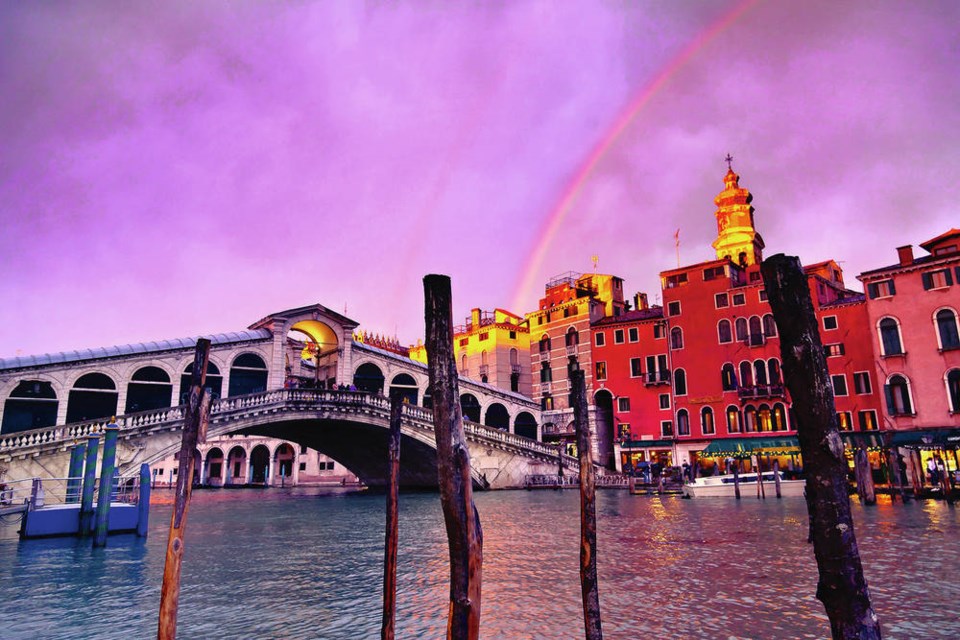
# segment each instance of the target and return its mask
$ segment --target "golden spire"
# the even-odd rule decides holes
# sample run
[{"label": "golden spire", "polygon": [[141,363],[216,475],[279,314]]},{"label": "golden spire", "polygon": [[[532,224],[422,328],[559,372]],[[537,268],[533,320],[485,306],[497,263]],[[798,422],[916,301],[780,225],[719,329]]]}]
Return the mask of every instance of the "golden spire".
[{"label": "golden spire", "polygon": [[717,207],[715,214],[717,222],[718,236],[712,244],[719,260],[727,256],[735,263],[744,267],[762,262],[763,238],[755,231],[752,204],[752,194],[746,189],[739,186],[739,175],[732,170],[732,156],[728,153],[725,159],[728,165],[728,170],[724,177],[724,190],[719,193],[714,201]]}]

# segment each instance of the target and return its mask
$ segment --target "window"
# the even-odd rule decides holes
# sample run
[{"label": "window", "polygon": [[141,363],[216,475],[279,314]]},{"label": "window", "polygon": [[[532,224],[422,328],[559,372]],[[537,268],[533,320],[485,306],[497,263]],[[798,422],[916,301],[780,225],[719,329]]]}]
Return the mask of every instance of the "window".
[{"label": "window", "polygon": [[683,436],[690,435],[689,415],[686,409],[682,409],[677,412],[677,436]]},{"label": "window", "polygon": [[670,409],[670,394],[659,394],[659,403],[660,409]]},{"label": "window", "polygon": [[551,342],[549,336],[545,335],[540,338],[539,344],[539,349],[540,353],[548,353],[551,349]]},{"label": "window", "polygon": [[734,306],[742,306],[746,304],[745,299],[745,293],[735,293],[732,297],[732,301]]},{"label": "window", "polygon": [[838,423],[838,427],[840,431],[852,431],[852,416],[850,412],[837,412]]},{"label": "window", "polygon": [[848,392],[845,374],[831,375],[832,386],[833,386],[835,396],[847,396]]},{"label": "window", "polygon": [[658,322],[653,325],[653,335],[654,339],[662,339],[665,334],[665,330],[664,332],[665,327],[662,323]]},{"label": "window", "polygon": [[746,318],[741,317],[736,319],[735,323],[736,337],[737,341],[746,341],[748,338],[748,329],[747,322]]},{"label": "window", "polygon": [[744,361],[740,363],[739,370],[740,377],[739,380],[741,388],[749,388],[753,387],[753,367],[749,361]]},{"label": "window", "polygon": [[893,296],[896,293],[894,283],[892,279],[887,279],[872,283],[867,283],[867,292],[870,299],[873,299]]},{"label": "window", "polygon": [[760,302],[766,302],[768,299],[768,295],[765,289],[760,289],[758,293],[758,298]]},{"label": "window", "polygon": [[759,428],[757,429],[761,432],[770,432],[774,430],[772,420],[772,415],[770,407],[765,404],[761,404],[758,410]]},{"label": "window", "polygon": [[858,414],[859,427],[861,431],[874,431],[878,429],[876,413],[874,410],[860,410]]},{"label": "window", "polygon": [[624,329],[618,329],[614,331],[614,344],[620,344],[624,343]]},{"label": "window", "polygon": [[750,282],[756,282],[761,280],[761,273],[758,271],[754,271],[749,274],[749,278]]},{"label": "window", "polygon": [[724,391],[731,391],[736,390],[737,386],[736,374],[733,366],[730,362],[723,365],[721,373],[722,381],[722,387]]},{"label": "window", "polygon": [[486,341],[489,337],[489,333],[487,332],[481,332],[478,337],[479,341]]},{"label": "window", "polygon": [[787,431],[786,416],[786,412],[783,404],[778,403],[774,405],[772,417],[772,429],[775,431]]},{"label": "window", "polygon": [[551,395],[544,395],[541,400],[541,409],[545,411],[553,410],[554,406],[553,399]]},{"label": "window", "polygon": [[747,405],[743,411],[744,432],[757,432],[757,413],[756,408],[752,405]]},{"label": "window", "polygon": [[903,376],[899,374],[894,374],[889,378],[884,390],[888,411],[891,416],[896,416],[913,415],[913,409],[912,402],[908,380]]},{"label": "window", "polygon": [[541,383],[548,382],[552,382],[552,372],[549,361],[541,363],[540,380]]},{"label": "window", "polygon": [[630,411],[630,397],[621,397],[617,399],[618,405],[618,412],[626,412]]},{"label": "window", "polygon": [[701,427],[703,435],[710,435],[715,433],[714,421],[712,408],[708,406],[701,409]]},{"label": "window", "polygon": [[767,380],[766,361],[759,359],[754,362],[755,382],[757,386],[767,386]]},{"label": "window", "polygon": [[749,342],[750,346],[759,346],[764,344],[763,322],[759,316],[752,316],[749,321]]},{"label": "window", "polygon": [[661,421],[661,433],[662,437],[673,437],[673,428],[672,421]]},{"label": "window", "polygon": [[688,281],[688,277],[687,273],[682,273],[669,276],[666,279],[666,288],[674,288],[685,285]]},{"label": "window", "polygon": [[741,421],[741,416],[739,408],[731,404],[726,410],[727,428],[728,433],[740,433],[742,428]]},{"label": "window", "polygon": [[461,338],[459,341],[459,346],[461,347],[465,347],[467,346],[469,342],[469,338]]},{"label": "window", "polygon": [[601,347],[605,346],[605,334],[602,332],[597,332],[595,335],[595,344],[597,347]]},{"label": "window", "polygon": [[300,454],[305,454],[307,453],[307,449],[306,445],[300,445]]},{"label": "window", "polygon": [[509,330],[509,339],[512,340],[516,339],[517,336],[516,331],[511,330],[510,332]]},{"label": "window", "polygon": [[845,353],[844,345],[841,342],[836,344],[830,344],[824,345],[824,351],[826,357],[836,357],[843,356]]},{"label": "window", "polygon": [[732,342],[732,333],[730,320],[723,319],[718,322],[718,337],[720,345]]},{"label": "window", "polygon": [[669,382],[670,378],[669,372],[667,369],[667,362],[666,355],[660,355],[656,356],[647,356],[646,361],[646,383],[664,383]]},{"label": "window", "polygon": [[926,290],[946,288],[952,286],[953,282],[952,275],[949,269],[942,269],[921,274],[923,287]]},{"label": "window", "polygon": [[632,327],[628,329],[628,338],[629,342],[634,343],[639,341],[639,331],[637,327]]},{"label": "window", "polygon": [[641,358],[630,358],[630,365],[631,377],[639,377],[643,375],[642,370],[642,363]]},{"label": "window", "polygon": [[670,340],[671,348],[675,350],[683,349],[683,340],[682,329],[679,327],[675,327],[671,329],[671,338]]},{"label": "window", "polygon": [[681,305],[680,301],[670,301],[667,307],[669,316],[676,316],[681,314]]},{"label": "window", "polygon": [[306,471],[306,463],[299,463],[299,471]]},{"label": "window", "polygon": [[824,330],[837,330],[838,326],[837,316],[825,316],[823,319]]},{"label": "window", "polygon": [[674,373],[674,393],[678,396],[685,396],[687,393],[685,370],[681,369],[677,369]]},{"label": "window", "polygon": [[765,337],[775,337],[777,334],[777,328],[772,314],[765,314],[762,319],[763,329],[763,333]]},{"label": "window", "polygon": [[893,318],[887,317],[880,320],[878,325],[882,355],[887,356],[902,355],[903,351],[899,327],[899,323]]},{"label": "window", "polygon": [[607,376],[607,371],[606,362],[596,362],[595,364],[596,380],[606,380]]},{"label": "window", "polygon": [[708,281],[723,277],[725,275],[725,271],[723,266],[718,266],[709,268],[703,270],[703,280]]},{"label": "window", "polygon": [[728,293],[715,293],[715,306],[717,309],[729,307],[729,297]]},{"label": "window", "polygon": [[872,393],[872,388],[869,373],[870,372],[864,371],[853,373],[854,381],[855,393],[859,395],[867,395]]},{"label": "window", "polygon": [[781,377],[780,362],[775,358],[771,358],[768,362],[769,378],[770,385],[780,385],[782,381]]},{"label": "window", "polygon": [[579,344],[579,334],[575,328],[571,327],[567,331],[565,335],[565,346],[569,347],[571,346],[575,346]]},{"label": "window", "polygon": [[960,369],[952,369],[946,374],[945,379],[950,409],[952,413],[960,412]]},{"label": "window", "polygon": [[951,309],[941,309],[935,315],[935,319],[938,338],[941,350],[948,350],[960,348],[960,332],[958,332],[957,314]]}]

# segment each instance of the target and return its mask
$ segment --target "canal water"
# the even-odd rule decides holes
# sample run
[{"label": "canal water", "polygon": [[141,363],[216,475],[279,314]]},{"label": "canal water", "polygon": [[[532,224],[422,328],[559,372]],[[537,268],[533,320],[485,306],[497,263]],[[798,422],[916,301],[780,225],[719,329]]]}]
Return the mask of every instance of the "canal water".
[{"label": "canal water", "polygon": [[[626,491],[600,491],[598,501],[600,595],[606,638],[826,638],[830,630],[821,604],[814,598],[817,574],[811,548],[806,542],[807,522],[803,499],[685,500],[674,497],[631,496]],[[359,639],[380,637],[384,496],[299,489],[196,491],[189,511],[179,616],[179,638],[286,638]],[[92,549],[89,540],[57,539],[18,542],[14,526],[0,525],[0,638],[154,638],[172,494],[160,491],[153,509],[149,537],[111,536],[107,549]],[[559,639],[583,637],[578,567],[579,497],[575,491],[487,492],[476,496],[484,532],[482,638]],[[866,574],[886,638],[960,638],[960,517],[957,510],[938,501],[864,507],[854,504],[857,533]],[[442,638],[445,632],[448,575],[445,536],[437,494],[401,495],[397,634],[399,638]]]}]

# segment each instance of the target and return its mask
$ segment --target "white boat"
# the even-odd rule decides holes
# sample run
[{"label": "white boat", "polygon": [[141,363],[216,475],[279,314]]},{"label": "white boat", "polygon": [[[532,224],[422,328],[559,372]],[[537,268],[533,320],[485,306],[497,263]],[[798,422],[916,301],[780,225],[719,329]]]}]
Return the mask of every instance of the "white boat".
[{"label": "white boat", "polygon": [[[734,475],[729,474],[696,478],[695,482],[683,484],[683,492],[686,497],[735,497]],[[805,480],[785,480],[782,471],[780,475],[781,495],[785,497],[804,496]],[[739,477],[741,497],[756,496],[757,473],[743,473]],[[774,471],[762,472],[763,489],[767,497],[776,497]]]}]

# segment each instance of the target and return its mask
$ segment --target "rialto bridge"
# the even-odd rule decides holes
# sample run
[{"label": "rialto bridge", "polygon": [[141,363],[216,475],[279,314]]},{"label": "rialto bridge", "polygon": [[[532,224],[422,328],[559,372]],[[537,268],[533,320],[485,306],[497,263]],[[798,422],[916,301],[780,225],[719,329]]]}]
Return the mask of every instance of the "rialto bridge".
[{"label": "rialto bridge", "polygon": [[[405,486],[432,486],[436,484],[435,451],[426,366],[403,355],[353,340],[357,323],[322,306],[314,305],[269,315],[244,331],[210,336],[212,344],[206,384],[214,395],[208,438],[232,434],[270,436],[308,446],[340,462],[367,484],[380,485],[384,479],[389,408],[388,395],[400,394],[404,399],[401,481]],[[66,476],[70,448],[87,435],[99,433],[114,415],[121,431],[117,454],[121,473],[131,472],[143,462],[153,464],[179,451],[182,420],[181,401],[189,384],[196,338],[183,339],[0,360],[0,396],[3,400],[0,433],[0,480]],[[503,488],[521,485],[527,474],[555,473],[558,465],[557,448],[540,443],[539,405],[524,396],[461,377],[460,393],[477,486]],[[565,456],[564,468],[576,469],[576,460]]]}]

